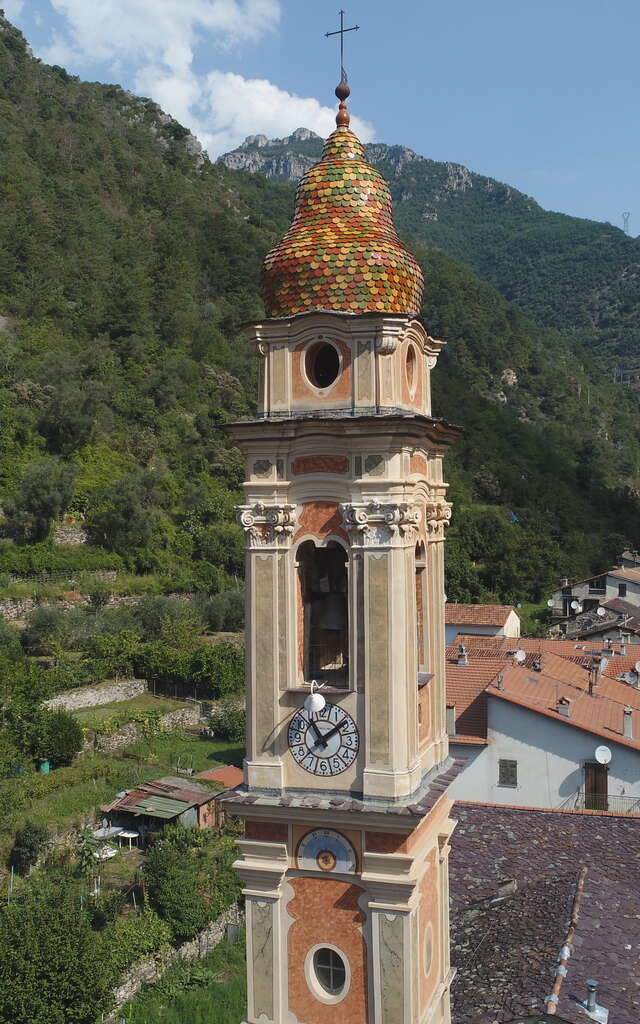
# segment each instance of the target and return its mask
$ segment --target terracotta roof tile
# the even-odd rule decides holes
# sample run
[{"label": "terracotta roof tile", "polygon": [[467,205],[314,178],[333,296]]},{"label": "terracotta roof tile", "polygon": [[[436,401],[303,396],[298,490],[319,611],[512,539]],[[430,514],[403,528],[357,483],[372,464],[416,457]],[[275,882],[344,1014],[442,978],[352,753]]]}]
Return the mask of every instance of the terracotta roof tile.
[{"label": "terracotta roof tile", "polygon": [[209,769],[200,773],[197,777],[203,779],[220,783],[227,789],[231,789],[242,783],[244,778],[243,771],[235,766],[231,765],[227,765],[213,769]]},{"label": "terracotta roof tile", "polygon": [[458,665],[456,659],[446,658],[446,681],[447,705],[456,707],[456,733],[461,743],[470,739],[486,740],[487,732],[487,706],[486,689],[488,685],[504,668],[504,660],[500,658],[480,658],[476,660],[470,657],[468,666]]},{"label": "terracotta roof tile", "polygon": [[[541,672],[532,672],[526,667],[507,666],[503,669],[501,689],[492,683],[487,688],[488,695],[525,707],[570,726],[583,729],[611,741],[640,750],[640,691],[627,684],[601,676],[591,696],[589,692],[589,671],[564,658],[543,653]],[[626,739],[623,734],[623,709],[626,705],[633,708],[632,726],[634,739]],[[561,716],[556,708],[560,696],[570,700],[570,717]]]},{"label": "terracotta roof tile", "polygon": [[455,625],[459,624],[499,626],[503,625],[512,612],[518,613],[514,606],[486,605],[474,604],[445,603],[445,623]]}]

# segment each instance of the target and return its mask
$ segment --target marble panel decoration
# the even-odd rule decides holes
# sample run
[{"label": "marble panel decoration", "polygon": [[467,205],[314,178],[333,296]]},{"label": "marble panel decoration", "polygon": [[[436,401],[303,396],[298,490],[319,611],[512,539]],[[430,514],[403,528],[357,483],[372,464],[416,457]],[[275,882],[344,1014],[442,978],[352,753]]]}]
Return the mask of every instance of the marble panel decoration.
[{"label": "marble panel decoration", "polygon": [[263,1014],[269,1021],[273,1019],[274,1006],[273,991],[273,957],[274,953],[273,932],[273,904],[267,901],[263,902],[252,900],[250,908],[253,962],[253,992],[254,1014],[257,1019]]},{"label": "marble panel decoration", "polygon": [[404,918],[400,915],[381,913],[378,921],[381,1010],[381,1024],[396,1024],[404,1019],[405,982],[404,975]]}]

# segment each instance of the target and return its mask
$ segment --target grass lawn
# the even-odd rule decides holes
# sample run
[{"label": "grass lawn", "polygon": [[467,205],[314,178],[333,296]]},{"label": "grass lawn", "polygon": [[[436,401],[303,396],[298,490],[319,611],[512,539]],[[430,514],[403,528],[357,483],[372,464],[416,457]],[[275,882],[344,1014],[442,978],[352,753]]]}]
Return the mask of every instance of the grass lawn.
[{"label": "grass lawn", "polygon": [[161,765],[169,771],[175,772],[176,767],[193,768],[195,773],[224,764],[234,764],[241,767],[244,753],[243,743],[231,744],[225,740],[210,740],[201,738],[197,733],[181,732],[165,732],[138,741],[127,749],[128,754],[138,758],[148,764]]},{"label": "grass lawn", "polygon": [[79,709],[73,712],[74,716],[83,728],[93,729],[100,725],[104,720],[116,715],[124,722],[127,711],[136,712],[157,711],[163,714],[190,705],[167,698],[154,697],[151,693],[143,693],[129,700]]},{"label": "grass lawn", "polygon": [[128,1024],[240,1024],[246,1014],[246,973],[244,940],[231,945],[224,940],[206,957],[190,965],[179,965],[170,969],[155,986],[146,987],[135,1000],[123,1008],[117,1016]]}]

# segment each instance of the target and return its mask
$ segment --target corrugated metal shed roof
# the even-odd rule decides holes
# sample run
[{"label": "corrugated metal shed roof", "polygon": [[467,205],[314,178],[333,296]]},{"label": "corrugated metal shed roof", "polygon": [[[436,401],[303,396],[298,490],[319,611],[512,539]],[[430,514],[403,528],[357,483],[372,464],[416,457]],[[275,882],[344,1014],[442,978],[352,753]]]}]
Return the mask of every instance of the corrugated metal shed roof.
[{"label": "corrugated metal shed roof", "polygon": [[140,800],[134,807],[130,808],[133,812],[155,817],[166,819],[174,818],[190,808],[192,804],[179,800],[158,796],[153,796]]}]

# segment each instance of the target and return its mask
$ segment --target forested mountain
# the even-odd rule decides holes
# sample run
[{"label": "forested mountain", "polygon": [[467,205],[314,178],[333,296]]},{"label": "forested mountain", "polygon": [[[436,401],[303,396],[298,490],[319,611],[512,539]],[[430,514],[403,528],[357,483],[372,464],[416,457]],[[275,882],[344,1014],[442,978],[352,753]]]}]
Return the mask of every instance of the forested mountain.
[{"label": "forested mountain", "polygon": [[[216,591],[242,570],[242,543],[231,512],[242,476],[241,460],[220,431],[224,421],[250,413],[254,406],[254,361],[238,329],[241,322],[263,314],[258,281],[263,255],[288,226],[294,189],[204,159],[191,135],[152,103],[113,86],[85,83],[32,57],[20,32],[0,18],[0,505],[4,512],[0,572],[14,554],[37,547],[45,562],[51,518],[66,508],[84,514],[91,543],[116,554],[136,570],[157,569],[189,586]],[[450,600],[494,596],[507,600],[539,598],[560,573],[587,575],[617,554],[624,544],[640,544],[640,441],[636,403],[626,390],[616,387],[593,358],[555,331],[535,327],[522,311],[448,255],[434,248],[419,251],[427,282],[423,311],[431,331],[450,342],[433,380],[436,412],[467,427],[447,466],[456,513],[448,545]]]},{"label": "forested mountain", "polygon": [[[423,244],[438,248],[461,261],[510,300],[515,302],[540,324],[557,328],[572,338],[588,343],[610,365],[640,365],[640,239],[631,238],[614,226],[544,210],[532,198],[501,182],[472,172],[459,164],[431,161],[402,146],[376,143],[365,146],[367,158],[378,167],[390,183],[398,228]],[[277,182],[295,182],[322,152],[322,139],[305,129],[300,129],[282,140],[268,140],[263,136],[251,136],[236,150],[219,159],[229,167],[258,172]]]}]

